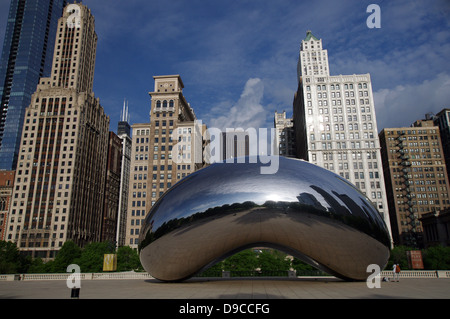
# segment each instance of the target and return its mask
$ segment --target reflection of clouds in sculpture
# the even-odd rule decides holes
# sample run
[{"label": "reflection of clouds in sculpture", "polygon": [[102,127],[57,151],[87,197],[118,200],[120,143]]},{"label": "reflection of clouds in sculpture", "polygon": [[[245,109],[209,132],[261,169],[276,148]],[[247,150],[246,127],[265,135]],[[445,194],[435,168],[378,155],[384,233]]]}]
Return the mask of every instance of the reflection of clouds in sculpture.
[{"label": "reflection of clouds in sculpture", "polygon": [[328,272],[346,279],[365,279],[367,264],[385,264],[389,254],[390,239],[380,215],[364,195],[346,181],[334,174],[310,163],[294,159],[280,158],[280,168],[275,175],[260,175],[259,164],[214,164],[191,175],[175,185],[153,207],[142,228],[139,247],[141,261],[145,269],[158,279],[171,281],[187,278],[228,255],[246,247],[261,245],[283,250]]}]

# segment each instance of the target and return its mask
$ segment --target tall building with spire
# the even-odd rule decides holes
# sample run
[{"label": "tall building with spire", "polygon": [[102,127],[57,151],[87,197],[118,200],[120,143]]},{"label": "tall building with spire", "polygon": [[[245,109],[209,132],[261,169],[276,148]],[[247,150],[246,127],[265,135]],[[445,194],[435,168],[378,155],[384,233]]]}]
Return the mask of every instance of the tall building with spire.
[{"label": "tall building with spire", "polygon": [[121,174],[120,179],[119,202],[119,206],[117,216],[116,243],[117,247],[126,245],[125,241],[126,237],[128,208],[128,204],[129,182],[131,162],[132,145],[130,119],[128,111],[128,102],[124,101],[123,108],[118,126],[117,133],[118,137],[121,139],[122,143]]},{"label": "tall building with spire", "polygon": [[35,257],[52,258],[67,240],[71,240],[81,247],[90,242],[101,240],[102,215],[104,202],[104,190],[108,149],[109,119],[92,91],[97,39],[94,18],[89,9],[81,3],[67,5],[59,21],[54,50],[51,77],[41,78],[25,114],[25,120],[22,132],[11,210],[8,220],[6,239],[15,242],[21,251]]},{"label": "tall building with spire", "polygon": [[306,37],[301,43],[298,65],[298,89],[294,97],[293,114],[297,157],[311,162],[332,171],[351,182],[364,193],[374,204],[382,215],[389,230],[390,224],[380,150],[370,74],[339,75],[335,76],[330,75],[327,50],[323,48],[321,40],[308,31]]},{"label": "tall building with spire", "polygon": [[25,116],[25,110],[31,102],[31,96],[34,92],[41,76],[49,76],[52,66],[52,57],[58,20],[61,16],[66,0],[36,0],[32,1],[20,0],[11,0],[8,17],[0,64],[0,169],[7,170],[16,170],[17,161],[20,145],[21,134]]}]

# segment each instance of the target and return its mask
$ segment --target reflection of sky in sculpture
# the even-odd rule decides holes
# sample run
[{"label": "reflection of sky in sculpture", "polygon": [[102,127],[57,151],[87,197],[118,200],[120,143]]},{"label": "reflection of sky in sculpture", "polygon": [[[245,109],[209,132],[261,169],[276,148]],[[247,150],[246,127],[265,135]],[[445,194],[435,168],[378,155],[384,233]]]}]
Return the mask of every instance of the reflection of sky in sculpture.
[{"label": "reflection of sky in sculpture", "polygon": [[[153,222],[153,230],[167,220],[183,218],[202,212],[209,208],[216,207],[231,203],[242,203],[246,201],[251,201],[259,205],[268,201],[283,202],[302,202],[306,196],[317,202],[316,207],[338,214],[357,214],[369,219],[382,226],[381,218],[373,205],[368,205],[369,200],[349,182],[339,176],[324,169],[304,161],[280,157],[280,166],[277,174],[259,174],[261,163],[218,163],[191,174],[175,185],[156,204],[159,211],[164,211],[164,220],[156,218]],[[151,212],[146,219],[152,219]],[[176,192],[176,196],[171,196],[171,192]],[[202,177],[206,174],[208,178]],[[361,205],[366,209],[361,209]],[[296,164],[292,165],[293,160]]]}]

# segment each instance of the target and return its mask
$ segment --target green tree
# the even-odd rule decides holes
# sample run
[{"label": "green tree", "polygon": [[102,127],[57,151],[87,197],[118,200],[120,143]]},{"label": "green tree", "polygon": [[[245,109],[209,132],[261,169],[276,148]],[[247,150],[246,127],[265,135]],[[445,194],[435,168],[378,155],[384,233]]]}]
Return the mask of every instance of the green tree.
[{"label": "green tree", "polygon": [[223,261],[223,269],[227,271],[252,271],[258,268],[258,262],[257,258],[256,253],[249,249],[237,253],[229,257]]},{"label": "green tree", "polygon": [[117,271],[128,271],[135,270],[139,271],[143,270],[143,268],[140,262],[139,256],[137,250],[132,248],[128,246],[122,246],[117,249]]},{"label": "green tree", "polygon": [[48,271],[58,273],[63,273],[67,271],[67,267],[71,264],[77,263],[75,261],[81,257],[82,250],[72,241],[66,241],[58,252],[53,262],[48,262],[46,267]]},{"label": "green tree", "polygon": [[317,269],[297,258],[294,258],[292,261],[292,268],[298,271],[298,272],[307,271],[312,271]]},{"label": "green tree", "polygon": [[259,268],[263,271],[288,271],[290,268],[290,260],[285,259],[287,255],[277,250],[264,250],[259,254],[258,259]]},{"label": "green tree", "polygon": [[445,270],[450,269],[450,247],[445,247],[438,245],[440,246],[435,246],[427,248],[423,253],[423,260],[425,269],[434,270]]},{"label": "green tree", "polygon": [[390,270],[392,269],[394,263],[399,264],[401,269],[405,270],[409,269],[409,267],[407,255],[407,251],[412,250],[413,250],[413,248],[399,245],[395,247],[391,250],[389,259],[385,269]]},{"label": "green tree", "polygon": [[81,253],[80,258],[74,260],[73,263],[79,265],[81,272],[85,273],[86,272],[101,272],[103,269],[104,254],[109,254],[114,252],[114,246],[109,242],[92,242],[85,246]]},{"label": "green tree", "polygon": [[34,258],[31,263],[28,269],[27,273],[45,273],[52,272],[50,268],[48,267],[54,262],[50,262],[44,263],[42,259],[43,258]]},{"label": "green tree", "polygon": [[223,266],[223,261],[220,261],[202,272],[199,274],[197,275],[201,276],[208,277],[213,277],[222,276]]},{"label": "green tree", "polygon": [[0,274],[10,274],[17,273],[21,265],[19,261],[20,259],[19,251],[17,247],[13,242],[7,241],[0,241]]}]

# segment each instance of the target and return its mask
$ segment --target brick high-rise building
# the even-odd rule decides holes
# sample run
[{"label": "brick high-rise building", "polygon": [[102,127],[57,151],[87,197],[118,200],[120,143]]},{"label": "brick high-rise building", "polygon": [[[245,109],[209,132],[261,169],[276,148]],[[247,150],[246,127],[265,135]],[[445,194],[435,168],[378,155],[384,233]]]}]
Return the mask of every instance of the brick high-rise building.
[{"label": "brick high-rise building", "polygon": [[351,182],[364,193],[374,204],[382,216],[388,228],[390,228],[388,209],[381,159],[371,81],[370,74],[339,75],[335,76],[330,75],[327,50],[323,49],[321,40],[308,31],[306,38],[302,40],[298,64],[298,89],[294,97],[293,116],[297,157],[308,161],[332,171]]},{"label": "brick high-rise building", "polygon": [[8,214],[10,206],[12,196],[14,181],[15,171],[0,171],[0,240],[5,240],[6,227],[8,218]]},{"label": "brick high-rise building", "polygon": [[412,127],[386,128],[380,132],[380,142],[382,146],[382,159],[388,197],[389,210],[391,217],[393,239],[395,244],[417,247],[423,247],[423,230],[420,219],[426,213],[439,211],[450,206],[449,189],[449,184],[439,129],[431,120],[415,121]]},{"label": "brick high-rise building", "polygon": [[166,76],[154,76],[154,91],[149,93],[151,98],[150,123],[132,124],[132,149],[130,171],[128,203],[127,231],[125,244],[137,248],[140,229],[144,218],[151,208],[162,195],[177,182],[203,166],[203,156],[202,152],[204,145],[202,137],[206,127],[198,123],[194,112],[187,102],[182,92],[184,85],[179,75],[170,75]]},{"label": "brick high-rise building", "polygon": [[8,224],[6,239],[17,243],[20,250],[36,257],[53,258],[65,241],[72,240],[81,247],[90,242],[101,240],[101,232],[109,132],[109,118],[92,91],[97,39],[95,31],[94,17],[86,6],[79,3],[68,5],[59,21],[54,50],[51,77],[41,79],[26,111],[15,178],[15,185]]},{"label": "brick high-rise building", "polygon": [[122,141],[115,133],[110,131],[109,133],[108,150],[106,176],[104,195],[103,221],[102,225],[101,238],[102,241],[108,241],[112,243],[116,243],[117,238],[116,234],[117,230],[118,216],[121,179]]}]

